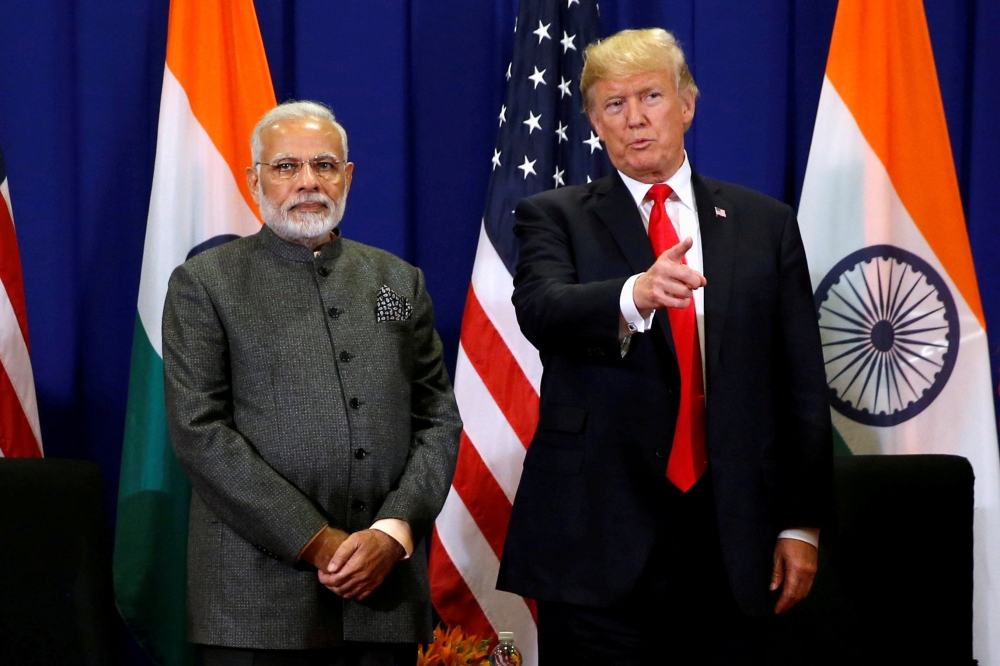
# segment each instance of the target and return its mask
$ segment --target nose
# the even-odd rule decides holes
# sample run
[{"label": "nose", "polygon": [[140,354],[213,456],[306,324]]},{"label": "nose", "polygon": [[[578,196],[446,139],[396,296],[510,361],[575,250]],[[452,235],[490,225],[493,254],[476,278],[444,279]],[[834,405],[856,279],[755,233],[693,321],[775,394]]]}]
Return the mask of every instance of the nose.
[{"label": "nose", "polygon": [[625,104],[625,109],[627,122],[629,127],[638,127],[645,124],[645,120],[644,109],[642,103],[638,98],[632,97],[627,97]]},{"label": "nose", "polygon": [[297,177],[298,187],[299,190],[318,190],[319,186],[319,180],[313,170],[311,163],[307,162],[304,162]]}]

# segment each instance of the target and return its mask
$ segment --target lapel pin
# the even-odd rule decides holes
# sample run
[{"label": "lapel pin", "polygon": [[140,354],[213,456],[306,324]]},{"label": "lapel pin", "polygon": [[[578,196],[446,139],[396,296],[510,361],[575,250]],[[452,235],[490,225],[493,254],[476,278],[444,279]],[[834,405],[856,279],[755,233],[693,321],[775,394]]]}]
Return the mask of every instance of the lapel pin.
[{"label": "lapel pin", "polygon": [[725,210],[721,208],[717,207],[715,207],[715,213],[717,217],[721,217],[725,218],[727,215]]}]

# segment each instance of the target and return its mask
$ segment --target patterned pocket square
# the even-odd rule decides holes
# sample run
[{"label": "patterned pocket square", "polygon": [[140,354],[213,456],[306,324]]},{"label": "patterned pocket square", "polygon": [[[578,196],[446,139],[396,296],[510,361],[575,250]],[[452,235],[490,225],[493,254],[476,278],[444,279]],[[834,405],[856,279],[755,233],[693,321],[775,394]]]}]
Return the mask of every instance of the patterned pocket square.
[{"label": "patterned pocket square", "polygon": [[411,319],[412,314],[412,306],[405,298],[397,294],[385,284],[377,293],[376,308],[376,313],[377,322],[398,321]]}]

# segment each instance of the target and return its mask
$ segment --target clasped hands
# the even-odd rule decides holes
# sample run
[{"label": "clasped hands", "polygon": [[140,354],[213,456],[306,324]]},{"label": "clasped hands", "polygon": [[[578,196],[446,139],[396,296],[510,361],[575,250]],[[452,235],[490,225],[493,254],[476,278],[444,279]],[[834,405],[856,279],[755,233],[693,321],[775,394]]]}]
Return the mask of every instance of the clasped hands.
[{"label": "clasped hands", "polygon": [[641,316],[646,319],[652,311],[665,307],[683,309],[688,307],[694,290],[705,286],[707,282],[704,276],[683,263],[683,257],[693,244],[693,240],[688,237],[660,255],[652,266],[635,281],[633,288],[633,301]]},{"label": "clasped hands", "polygon": [[323,540],[320,548],[310,560],[316,566],[319,582],[331,591],[344,598],[359,601],[364,599],[380,586],[395,565],[405,554],[403,546],[392,537],[382,531],[370,529],[348,534],[342,531],[328,527],[317,537]]}]

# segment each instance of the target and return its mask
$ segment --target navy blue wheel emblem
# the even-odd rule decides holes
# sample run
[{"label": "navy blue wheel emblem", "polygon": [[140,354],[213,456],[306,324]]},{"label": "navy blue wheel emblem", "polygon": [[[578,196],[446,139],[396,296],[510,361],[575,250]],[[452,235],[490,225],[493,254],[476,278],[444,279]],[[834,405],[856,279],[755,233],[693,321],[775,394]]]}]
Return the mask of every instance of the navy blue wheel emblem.
[{"label": "navy blue wheel emblem", "polygon": [[960,337],[957,310],[949,289],[938,273],[920,257],[892,245],[877,245],[864,248],[845,257],[827,274],[816,291],[815,298],[832,407],[848,418],[865,425],[884,426],[897,425],[919,414],[937,397],[950,377],[956,360]]}]

